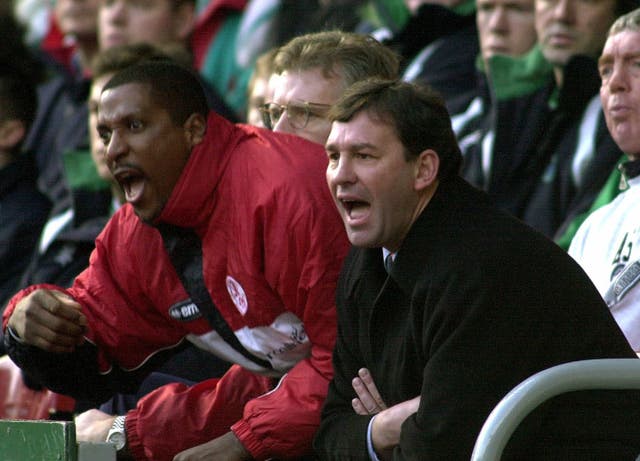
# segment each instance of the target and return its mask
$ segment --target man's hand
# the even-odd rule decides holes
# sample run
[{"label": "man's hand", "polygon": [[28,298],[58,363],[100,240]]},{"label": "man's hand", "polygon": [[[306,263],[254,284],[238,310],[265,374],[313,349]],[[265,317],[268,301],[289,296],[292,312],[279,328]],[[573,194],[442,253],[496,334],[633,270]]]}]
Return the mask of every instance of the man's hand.
[{"label": "man's hand", "polygon": [[88,442],[105,442],[109,431],[112,426],[116,416],[108,414],[96,409],[92,409],[78,415],[75,419],[76,433],[76,437],[77,441]]},{"label": "man's hand", "polygon": [[352,400],[352,406],[355,412],[360,415],[369,415],[376,414],[386,409],[387,407],[380,395],[368,369],[363,368],[358,371],[358,377],[353,378],[352,385],[358,397]]},{"label": "man's hand", "polygon": [[217,438],[211,441],[186,450],[178,454],[174,457],[173,461],[242,461],[251,459],[251,455],[240,442],[233,432],[229,432],[224,435]]},{"label": "man's hand", "polygon": [[372,425],[372,440],[375,451],[382,459],[386,459],[391,450],[399,443],[402,423],[410,416],[418,411],[420,400],[420,395],[412,399],[402,402],[382,411],[376,415]]},{"label": "man's hand", "polygon": [[87,324],[86,317],[82,314],[80,305],[70,297],[60,292],[51,290],[36,290],[18,302],[9,320],[8,324],[24,343],[35,346],[48,352],[65,353],[72,352],[76,346],[82,343]]}]

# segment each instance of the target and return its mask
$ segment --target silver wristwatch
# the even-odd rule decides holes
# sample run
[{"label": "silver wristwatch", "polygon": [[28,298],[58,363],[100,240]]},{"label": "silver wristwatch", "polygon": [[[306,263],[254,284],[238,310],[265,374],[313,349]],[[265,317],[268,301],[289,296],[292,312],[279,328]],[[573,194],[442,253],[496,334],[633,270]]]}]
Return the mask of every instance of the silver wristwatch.
[{"label": "silver wristwatch", "polygon": [[117,416],[114,421],[107,435],[106,442],[110,443],[114,445],[117,451],[121,451],[126,445],[125,416]]}]

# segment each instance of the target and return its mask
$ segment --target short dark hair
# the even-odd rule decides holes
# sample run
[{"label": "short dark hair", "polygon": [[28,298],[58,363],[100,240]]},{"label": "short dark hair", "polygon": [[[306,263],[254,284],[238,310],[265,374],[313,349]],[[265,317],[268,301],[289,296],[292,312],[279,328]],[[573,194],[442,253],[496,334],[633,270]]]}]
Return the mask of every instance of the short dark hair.
[{"label": "short dark hair", "polygon": [[128,67],[120,71],[109,80],[103,88],[103,92],[126,84],[137,83],[149,86],[151,97],[156,104],[166,109],[175,124],[181,125],[194,113],[199,113],[206,118],[209,112],[206,97],[201,83],[194,71],[169,60],[156,60],[142,62]]},{"label": "short dark hair", "polygon": [[396,80],[385,80],[374,78],[356,83],[347,89],[343,95],[330,111],[329,119],[333,121],[346,122],[365,109],[371,117],[393,125],[399,139],[405,148],[405,157],[410,161],[427,149],[432,149],[437,153],[440,160],[438,178],[442,180],[458,174],[462,160],[461,153],[451,126],[451,120],[443,98],[428,87]]}]

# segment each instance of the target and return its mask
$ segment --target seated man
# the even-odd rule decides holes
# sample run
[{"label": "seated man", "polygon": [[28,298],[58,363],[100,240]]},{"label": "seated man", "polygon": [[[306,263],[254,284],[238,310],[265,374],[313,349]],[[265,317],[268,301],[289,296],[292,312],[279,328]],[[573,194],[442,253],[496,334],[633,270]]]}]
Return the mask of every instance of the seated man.
[{"label": "seated man", "polygon": [[[314,446],[321,459],[383,459],[468,460],[482,425],[498,401],[525,378],[548,367],[576,360],[607,357],[636,357],[594,287],[576,263],[552,242],[490,204],[488,197],[457,176],[461,157],[442,98],[404,82],[369,80],[350,87],[328,115],[334,121],[326,146],[328,158],[327,181],[353,247],[344,264],[337,288],[338,337],[334,353],[334,373]],[[611,459],[634,459],[640,452],[640,411],[629,411],[628,394],[581,393],[553,401],[528,417],[505,451],[503,460],[555,459]],[[617,407],[624,418],[608,418],[604,428],[599,411]],[[598,442],[614,433],[616,442]],[[593,419],[585,417],[584,411],[593,411]]]},{"label": "seated man", "polygon": [[279,76],[275,81],[273,91],[273,101],[269,101],[265,106],[265,125],[275,131],[290,133],[323,145],[330,131],[331,124],[325,116],[329,108],[351,84],[369,77],[394,78],[398,76],[398,56],[389,49],[371,37],[361,34],[332,31],[306,34],[295,38],[279,48],[274,58],[274,72]]},{"label": "seated man", "polygon": [[327,161],[317,144],[244,125],[236,126],[209,110],[202,87],[193,71],[167,62],[147,62],[127,67],[104,84],[98,110],[98,131],[104,143],[107,166],[124,191],[126,202],[114,215],[98,238],[88,267],[69,289],[50,285],[31,286],[12,298],[3,317],[7,348],[12,359],[32,377],[54,391],[100,402],[115,392],[133,392],[144,377],[189,341],[234,364],[222,378],[207,380],[196,385],[170,384],[147,395],[124,418],[107,415],[95,420],[93,435],[84,433],[81,440],[106,440],[108,432],[121,451],[128,451],[135,459],[160,461],[193,459],[198,455],[212,459],[238,460],[297,457],[309,452],[332,371],[331,352],[335,339],[335,283],[348,243],[322,176]]},{"label": "seated man", "polygon": [[569,252],[586,271],[602,295],[635,351],[640,353],[640,314],[638,276],[640,265],[639,242],[640,236],[638,222],[640,182],[640,74],[637,69],[640,52],[640,8],[617,19],[611,28],[599,64],[602,81],[600,93],[607,126],[613,138],[622,151],[626,153],[630,161],[624,164],[622,170],[628,188],[612,202],[594,212],[581,226],[572,241]]}]

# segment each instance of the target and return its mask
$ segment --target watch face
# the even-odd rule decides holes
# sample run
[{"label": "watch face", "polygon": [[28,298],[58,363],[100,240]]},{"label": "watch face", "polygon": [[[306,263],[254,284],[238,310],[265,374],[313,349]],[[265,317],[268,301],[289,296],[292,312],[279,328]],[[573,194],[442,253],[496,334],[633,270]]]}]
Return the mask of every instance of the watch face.
[{"label": "watch face", "polygon": [[124,448],[126,441],[126,440],[125,436],[123,432],[111,432],[107,438],[107,442],[112,444],[115,445],[116,451],[118,451]]}]

